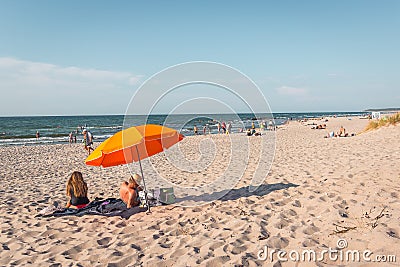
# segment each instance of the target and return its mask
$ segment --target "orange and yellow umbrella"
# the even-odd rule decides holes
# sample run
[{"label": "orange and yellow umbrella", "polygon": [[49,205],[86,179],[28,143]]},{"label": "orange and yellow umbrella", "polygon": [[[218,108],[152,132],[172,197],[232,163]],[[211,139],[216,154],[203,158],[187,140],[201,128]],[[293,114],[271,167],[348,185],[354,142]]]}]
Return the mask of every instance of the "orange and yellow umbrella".
[{"label": "orange and yellow umbrella", "polygon": [[132,127],[118,132],[103,142],[89,155],[85,161],[86,165],[109,167],[135,162],[161,152],[185,138],[175,130],[170,128],[158,125],[147,124],[145,125]]},{"label": "orange and yellow umbrella", "polygon": [[[102,143],[86,158],[85,162],[87,165],[108,167],[131,163],[135,161],[139,161],[140,168],[143,180],[146,199],[146,205],[147,203],[147,191],[141,163],[141,160],[161,152],[166,149],[172,146],[183,139],[184,137],[175,130],[170,128],[158,125],[147,124],[147,125],[131,127],[116,133]],[[147,205],[149,212],[150,210],[149,204]]]}]

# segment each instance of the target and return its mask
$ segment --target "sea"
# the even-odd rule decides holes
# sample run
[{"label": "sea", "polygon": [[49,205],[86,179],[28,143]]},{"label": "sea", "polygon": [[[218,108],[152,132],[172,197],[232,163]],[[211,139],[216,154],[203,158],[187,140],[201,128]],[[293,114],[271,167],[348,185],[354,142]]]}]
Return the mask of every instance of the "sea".
[{"label": "sea", "polygon": [[[164,115],[139,115],[126,117],[123,115],[104,115],[82,116],[26,116],[0,117],[0,146],[20,146],[50,144],[62,144],[69,143],[69,136],[71,132],[76,138],[76,142],[83,142],[82,130],[86,129],[92,133],[95,142],[101,142],[124,128],[145,124],[154,124],[163,125],[177,130],[182,134],[186,136],[193,135],[193,129],[195,124],[201,134],[205,125],[212,134],[218,132],[217,127],[218,122],[232,123],[232,132],[239,132],[240,129],[249,128],[254,121],[257,128],[262,121],[267,122],[272,119],[276,125],[281,125],[285,123],[289,120],[296,120],[309,118],[339,116],[365,116],[366,112],[328,112],[318,113],[314,112],[312,113],[284,113],[262,114],[242,113],[244,114],[212,114],[198,115],[194,114]],[[38,131],[40,138],[35,138]]]}]

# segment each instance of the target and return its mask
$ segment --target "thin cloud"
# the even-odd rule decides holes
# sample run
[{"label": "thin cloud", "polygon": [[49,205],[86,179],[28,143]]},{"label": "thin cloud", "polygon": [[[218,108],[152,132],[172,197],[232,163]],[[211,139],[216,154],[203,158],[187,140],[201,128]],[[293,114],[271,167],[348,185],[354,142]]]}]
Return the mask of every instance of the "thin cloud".
[{"label": "thin cloud", "polygon": [[[91,110],[91,113],[115,112],[120,113],[124,111],[127,99],[130,99],[137,85],[143,76],[127,72],[119,72],[86,68],[82,68],[74,66],[67,67],[46,63],[21,60],[7,57],[4,57],[0,59],[0,86],[2,93],[2,98],[0,101],[0,115],[39,114],[58,114],[67,113],[72,108],[76,114],[87,114],[89,111],[83,107],[88,105],[84,103],[89,101],[99,106],[105,107],[112,107],[112,110]],[[27,105],[21,106],[21,98],[28,103],[28,100],[38,103],[45,103],[50,106]],[[55,106],[51,107],[50,103],[59,103]]]},{"label": "thin cloud", "polygon": [[303,96],[307,94],[307,90],[303,88],[292,87],[286,86],[282,86],[276,89],[277,93],[282,95],[297,96]]},{"label": "thin cloud", "polygon": [[130,85],[134,81],[138,82],[142,76],[126,72],[116,72],[103,70],[79,68],[80,67],[64,67],[46,63],[26,61],[10,58],[0,58],[0,70],[5,74],[13,74],[13,79],[16,76],[23,79],[29,78],[32,76],[37,76],[46,77],[48,81],[57,81],[70,80],[71,78],[80,80],[84,82],[99,82],[106,81],[125,82]]}]

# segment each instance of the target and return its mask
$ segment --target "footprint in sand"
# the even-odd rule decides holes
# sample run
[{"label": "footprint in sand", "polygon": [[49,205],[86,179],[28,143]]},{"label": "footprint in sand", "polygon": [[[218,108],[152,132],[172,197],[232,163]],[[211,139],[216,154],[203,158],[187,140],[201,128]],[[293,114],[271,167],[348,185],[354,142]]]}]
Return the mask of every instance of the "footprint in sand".
[{"label": "footprint in sand", "polygon": [[120,257],[124,255],[123,253],[117,250],[115,251],[110,255]]},{"label": "footprint in sand", "polygon": [[178,258],[186,254],[186,250],[184,249],[177,249],[179,250],[174,250],[173,253],[170,254],[168,258]]},{"label": "footprint in sand", "polygon": [[306,235],[311,235],[319,231],[320,231],[320,229],[314,225],[310,225],[310,226],[303,230],[303,233],[308,234]]},{"label": "footprint in sand", "polygon": [[274,236],[274,237],[269,238],[267,242],[268,247],[276,249],[281,249],[287,247],[289,243],[289,240],[287,238],[278,236]]},{"label": "footprint in sand", "polygon": [[295,212],[293,209],[291,209],[286,212],[289,216],[297,216],[296,210]]},{"label": "footprint in sand", "polygon": [[160,230],[160,226],[157,224],[151,226],[147,229],[152,230]]},{"label": "footprint in sand", "polygon": [[227,256],[220,256],[212,259],[206,262],[205,265],[206,267],[217,266],[224,266],[224,264],[230,260],[230,257],[226,255]]},{"label": "footprint in sand", "polygon": [[268,231],[265,227],[267,226],[265,225],[261,225],[260,234],[258,237],[258,240],[264,240],[269,238],[270,237],[270,233]]},{"label": "footprint in sand", "polygon": [[213,252],[209,251],[204,257],[197,260],[196,263],[196,264],[200,265],[202,262],[211,258],[214,258],[215,256],[215,254]]},{"label": "footprint in sand", "polygon": [[138,251],[141,251],[142,250],[140,246],[133,244],[131,244],[130,247]]},{"label": "footprint in sand", "polygon": [[285,220],[281,220],[273,226],[278,229],[283,229],[284,227],[288,226],[288,222]]},{"label": "footprint in sand", "polygon": [[400,231],[395,230],[397,229],[389,228],[386,232],[389,236],[393,238],[400,239],[399,232]]},{"label": "footprint in sand", "polygon": [[303,247],[311,247],[319,244],[319,242],[317,240],[313,239],[306,239],[302,244]]},{"label": "footprint in sand", "polygon": [[166,242],[170,240],[167,238],[163,240],[160,240],[158,243],[158,244],[160,247],[165,248],[171,248],[173,246],[173,242],[168,243]]},{"label": "footprint in sand", "polygon": [[294,203],[291,204],[295,207],[301,207],[301,204],[299,200],[295,200]]},{"label": "footprint in sand", "polygon": [[125,223],[127,222],[123,221],[118,223],[115,225],[117,228],[123,228],[128,225]]},{"label": "footprint in sand", "polygon": [[232,248],[231,252],[233,255],[237,255],[242,253],[246,251],[248,247],[246,245],[242,245],[244,246],[236,247],[237,246],[233,247],[233,250]]},{"label": "footprint in sand", "polygon": [[97,243],[102,246],[105,246],[110,242],[111,238],[112,237],[107,237],[97,240]]},{"label": "footprint in sand", "polygon": [[295,232],[298,228],[299,227],[295,225],[291,225],[293,226],[290,226],[290,230],[291,232]]},{"label": "footprint in sand", "polygon": [[328,196],[330,198],[332,198],[336,196],[336,194],[334,193],[329,193]]}]

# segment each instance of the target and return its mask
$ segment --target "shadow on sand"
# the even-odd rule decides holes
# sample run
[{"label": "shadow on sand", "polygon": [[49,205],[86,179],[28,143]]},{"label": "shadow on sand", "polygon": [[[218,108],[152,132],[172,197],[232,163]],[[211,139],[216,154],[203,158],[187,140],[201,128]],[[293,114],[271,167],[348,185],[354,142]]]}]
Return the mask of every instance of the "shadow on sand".
[{"label": "shadow on sand", "polygon": [[219,192],[214,192],[211,194],[204,194],[197,196],[187,196],[180,198],[176,198],[175,203],[179,204],[179,203],[187,201],[201,202],[199,201],[207,202],[217,200],[225,201],[232,200],[236,200],[240,198],[245,198],[251,196],[264,196],[274,191],[286,189],[291,187],[295,187],[300,186],[292,183],[291,183],[278,183],[274,184],[263,184],[257,187],[249,188],[248,186],[237,189],[223,190]]}]

